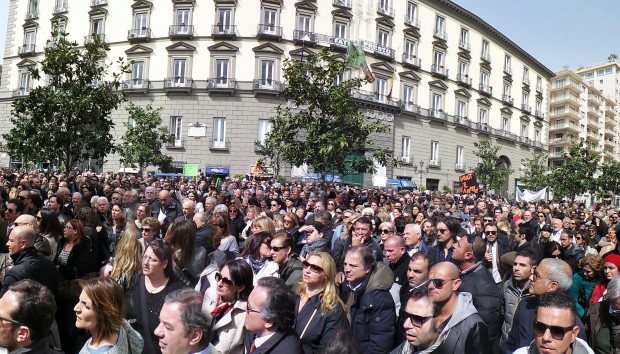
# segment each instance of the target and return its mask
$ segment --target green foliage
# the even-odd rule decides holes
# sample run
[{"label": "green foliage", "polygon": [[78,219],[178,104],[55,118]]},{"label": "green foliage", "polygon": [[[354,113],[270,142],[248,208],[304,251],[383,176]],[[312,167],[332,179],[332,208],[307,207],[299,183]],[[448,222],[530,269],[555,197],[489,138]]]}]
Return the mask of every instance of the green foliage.
[{"label": "green foliage", "polygon": [[453,191],[449,186],[445,185],[442,187],[442,191],[445,193],[452,193]]},{"label": "green foliage", "polygon": [[548,165],[548,154],[539,151],[535,151],[531,158],[526,159],[524,166],[525,168],[524,177],[521,178],[520,181],[526,189],[538,191],[545,187],[549,186]]},{"label": "green foliage", "polygon": [[114,151],[113,139],[111,134],[114,124],[110,116],[111,111],[116,109],[125,98],[118,91],[121,75],[127,71],[127,65],[119,58],[119,73],[112,73],[112,80],[108,81],[107,70],[111,64],[104,64],[103,60],[109,48],[106,44],[98,40],[86,45],[84,49],[77,49],[78,44],[70,42],[54,33],[55,45],[45,48],[45,56],[39,67],[29,69],[33,80],[46,80],[45,85],[32,89],[29,95],[23,99],[14,101],[10,121],[14,126],[8,133],[3,135],[11,156],[20,156],[29,162],[60,161],[68,173],[77,162],[90,158],[103,162],[107,154]]},{"label": "green foliage", "polygon": [[601,196],[614,196],[620,194],[620,162],[613,160],[610,162],[604,163],[601,167],[601,174],[597,177],[595,185],[597,192],[601,194]]},{"label": "green foliage", "polygon": [[352,90],[359,89],[367,80],[359,78],[349,79],[335,86],[333,82],[345,72],[346,63],[339,61],[325,49],[318,53],[308,55],[303,62],[294,60],[285,62],[284,77],[287,83],[284,94],[291,104],[278,107],[276,116],[271,119],[272,129],[267,138],[262,144],[257,142],[262,154],[274,164],[280,160],[298,167],[305,163],[312,166],[315,172],[323,174],[331,173],[344,175],[374,171],[373,159],[386,167],[392,160],[387,150],[375,147],[371,135],[389,132],[389,127],[381,122],[370,119],[360,113],[357,106],[350,98]]},{"label": "green foliage", "polygon": [[500,147],[494,144],[489,140],[481,140],[473,144],[478,149],[473,151],[474,155],[478,157],[481,160],[473,170],[479,183],[485,186],[487,191],[492,190],[499,191],[513,170],[501,167],[498,162]]},{"label": "green foliage", "polygon": [[574,141],[569,149],[568,153],[563,152],[563,163],[554,167],[550,176],[550,185],[553,186],[553,192],[555,197],[568,197],[572,199],[579,194],[587,192],[594,192],[596,184],[594,176],[598,167],[598,163],[600,158],[600,153],[596,152],[594,145],[585,142],[582,138],[580,141]]},{"label": "green foliage", "polygon": [[234,178],[240,181],[244,179],[245,177],[245,175],[241,174],[236,174],[235,173]]},{"label": "green foliage", "polygon": [[165,169],[172,161],[172,157],[161,153],[162,145],[173,141],[173,137],[166,128],[161,126],[162,121],[160,114],[161,108],[154,109],[150,103],[144,107],[137,106],[131,103],[126,107],[130,118],[134,124],[124,123],[127,130],[122,140],[117,149],[121,157],[120,161],[124,166],[138,168],[141,175],[144,169],[150,165],[155,165]]}]

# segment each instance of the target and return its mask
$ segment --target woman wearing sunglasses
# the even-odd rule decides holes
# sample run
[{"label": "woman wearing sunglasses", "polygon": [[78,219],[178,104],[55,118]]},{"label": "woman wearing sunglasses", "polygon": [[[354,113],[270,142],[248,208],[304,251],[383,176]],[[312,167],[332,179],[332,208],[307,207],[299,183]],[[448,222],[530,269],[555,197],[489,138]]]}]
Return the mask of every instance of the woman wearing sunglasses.
[{"label": "woman wearing sunglasses", "polygon": [[159,313],[163,305],[166,295],[186,286],[174,277],[172,254],[174,250],[161,239],[156,239],[150,242],[142,258],[142,274],[137,281],[137,286],[130,292],[126,294],[127,302],[125,316],[131,324],[133,328],[139,332],[144,339],[144,353],[161,353],[158,337],[153,334],[159,323]]},{"label": "woman wearing sunglasses", "polygon": [[283,233],[279,233],[271,241],[271,245],[270,249],[272,256],[272,260],[279,265],[279,277],[284,280],[287,285],[294,291],[300,285],[302,277],[302,263],[294,250],[294,239]]},{"label": "woman wearing sunglasses", "polygon": [[320,352],[325,346],[337,333],[349,329],[344,310],[344,306],[337,293],[335,282],[336,266],[332,257],[327,252],[313,252],[308,254],[307,259],[303,261],[303,280],[297,291],[295,330],[299,336],[304,352],[308,354]]},{"label": "woman wearing sunglasses", "polygon": [[254,276],[254,283],[255,285],[260,278],[270,276],[279,277],[278,271],[280,266],[272,260],[271,247],[272,234],[265,232],[258,232],[248,239],[245,243],[244,248],[240,256],[242,258],[250,265]]},{"label": "woman wearing sunglasses", "polygon": [[300,259],[304,260],[308,257],[308,253],[313,252],[330,252],[331,246],[330,239],[326,238],[324,234],[324,229],[320,227],[319,223],[315,223],[315,225],[307,225],[299,229],[302,233],[303,231],[306,235],[304,240],[304,244],[301,250],[299,255]]},{"label": "woman wearing sunglasses", "polygon": [[203,303],[203,311],[211,322],[212,333],[211,342],[219,354],[240,354],[244,353],[243,340],[244,327],[248,297],[253,288],[253,272],[249,264],[242,259],[237,259],[229,262],[221,268],[221,272],[210,273],[207,278],[210,285],[205,291]]}]

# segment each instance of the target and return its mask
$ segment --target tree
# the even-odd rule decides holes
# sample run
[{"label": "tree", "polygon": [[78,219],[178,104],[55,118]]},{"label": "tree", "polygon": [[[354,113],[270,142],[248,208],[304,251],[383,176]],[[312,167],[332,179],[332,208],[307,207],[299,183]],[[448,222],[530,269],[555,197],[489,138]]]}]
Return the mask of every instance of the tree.
[{"label": "tree", "polygon": [[478,149],[473,151],[474,155],[478,157],[480,161],[477,165],[474,170],[477,180],[483,184],[487,191],[492,190],[499,191],[502,186],[506,181],[508,177],[512,172],[512,169],[505,168],[498,164],[498,153],[501,149],[499,146],[495,145],[489,140],[481,140],[473,144]]},{"label": "tree", "polygon": [[524,177],[519,180],[526,189],[537,191],[549,186],[548,180],[549,178],[547,174],[548,170],[548,154],[539,151],[535,151],[531,158],[526,159],[524,166],[525,168]]},{"label": "tree", "polygon": [[114,151],[113,139],[110,131],[115,126],[110,116],[111,111],[116,109],[125,98],[118,91],[121,75],[127,72],[127,65],[119,58],[119,72],[106,75],[111,64],[102,63],[109,46],[98,39],[86,45],[84,49],[77,49],[78,43],[66,41],[65,37],[54,33],[54,43],[45,49],[45,56],[38,67],[28,69],[33,80],[42,80],[43,74],[46,80],[45,85],[34,88],[26,98],[13,101],[10,121],[15,126],[4,136],[10,156],[21,156],[27,161],[45,161],[60,162],[68,173],[77,162],[91,158],[103,162],[107,154]]},{"label": "tree", "polygon": [[120,161],[125,167],[129,167],[138,168],[140,175],[146,167],[153,165],[159,166],[161,169],[165,169],[172,163],[172,157],[161,153],[162,145],[173,141],[173,137],[166,128],[161,126],[162,122],[160,114],[162,108],[154,109],[150,103],[144,107],[136,106],[131,102],[126,109],[133,124],[128,123],[124,123],[127,130],[123,137],[122,142],[118,145],[117,150],[121,156]]},{"label": "tree", "polygon": [[596,191],[604,197],[614,196],[620,194],[620,162],[613,160],[610,162],[604,163],[601,167],[600,174],[597,178],[595,183]]},{"label": "tree", "polygon": [[351,99],[351,93],[368,81],[362,78],[354,78],[335,84],[344,74],[347,64],[336,59],[325,49],[320,52],[308,55],[304,61],[290,60],[285,63],[284,75],[287,85],[283,92],[290,104],[278,106],[276,116],[270,119],[272,128],[264,142],[256,142],[262,154],[274,162],[277,158],[296,167],[304,164],[311,165],[316,173],[321,173],[323,186],[326,173],[346,175],[347,174],[373,172],[375,161],[384,166],[392,162],[387,150],[374,146],[372,138],[373,134],[389,132],[389,127],[381,122],[368,118],[361,113],[355,103]]},{"label": "tree", "polygon": [[568,197],[573,200],[576,195],[588,192],[593,192],[595,189],[595,180],[594,176],[597,170],[600,157],[600,153],[596,152],[594,145],[585,142],[582,138],[581,140],[572,142],[568,152],[562,152],[563,160],[561,164],[554,167],[550,176],[550,184],[556,197]]}]

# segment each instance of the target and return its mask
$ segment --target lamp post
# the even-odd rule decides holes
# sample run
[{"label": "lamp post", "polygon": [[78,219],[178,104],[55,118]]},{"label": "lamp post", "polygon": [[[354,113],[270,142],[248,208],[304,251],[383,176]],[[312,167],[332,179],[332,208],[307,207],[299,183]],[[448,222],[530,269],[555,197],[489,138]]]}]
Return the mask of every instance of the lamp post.
[{"label": "lamp post", "polygon": [[429,170],[429,166],[424,167],[424,162],[425,161],[421,160],[419,162],[419,169],[417,165],[413,167],[414,173],[419,175],[420,177],[420,184],[418,187],[419,190],[422,186],[422,180],[423,176],[428,174]]}]

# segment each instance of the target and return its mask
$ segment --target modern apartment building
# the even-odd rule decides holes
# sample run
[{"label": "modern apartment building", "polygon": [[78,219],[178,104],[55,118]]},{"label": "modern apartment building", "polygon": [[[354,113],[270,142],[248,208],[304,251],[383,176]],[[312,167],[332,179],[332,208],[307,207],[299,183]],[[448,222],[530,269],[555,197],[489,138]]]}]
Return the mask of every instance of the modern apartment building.
[{"label": "modern apartment building", "polygon": [[[562,70],[551,80],[549,120],[549,159],[552,166],[559,163],[563,160],[562,153],[568,151],[571,141],[577,139],[583,139],[595,146],[596,151],[601,152],[601,163],[618,158],[618,105],[613,88],[606,91],[597,89],[593,84],[591,80],[587,81],[582,78],[588,74],[578,74],[569,70]],[[604,94],[606,92],[612,93],[611,97]],[[613,66],[618,67],[614,62]]]},{"label": "modern apartment building", "polygon": [[[389,178],[408,178],[430,189],[452,188],[460,175],[476,166],[473,142],[489,138],[502,147],[499,163],[515,170],[503,190],[511,192],[519,175],[520,161],[536,150],[546,150],[548,131],[548,87],[552,72],[513,42],[474,14],[448,0],[164,0],[155,2],[103,0],[11,0],[2,80],[0,84],[0,133],[7,131],[10,103],[40,83],[32,81],[25,69],[38,63],[54,29],[67,32],[70,40],[84,43],[96,37],[104,39],[111,47],[107,62],[123,56],[132,63],[132,73],[125,78],[123,90],[135,104],[145,104],[150,101],[163,108],[162,114],[176,140],[164,149],[178,162],[199,163],[202,169],[215,168],[230,174],[247,173],[260,157],[254,145],[270,131],[269,118],[273,116],[278,105],[286,103],[282,97],[284,60],[301,58],[326,46],[344,59],[348,42],[354,41],[363,47],[377,81],[354,93],[353,98],[370,119],[381,119],[393,129],[388,135],[376,137],[379,145],[389,148],[400,161],[399,167],[379,166],[375,175],[347,176],[346,181],[367,185]],[[122,109],[112,115],[117,124],[115,138],[121,138],[128,114]],[[312,168],[285,166],[285,174],[299,176]],[[120,169],[118,157],[111,156],[103,169],[108,171]],[[11,162],[6,153],[0,159],[0,166]]]}]

